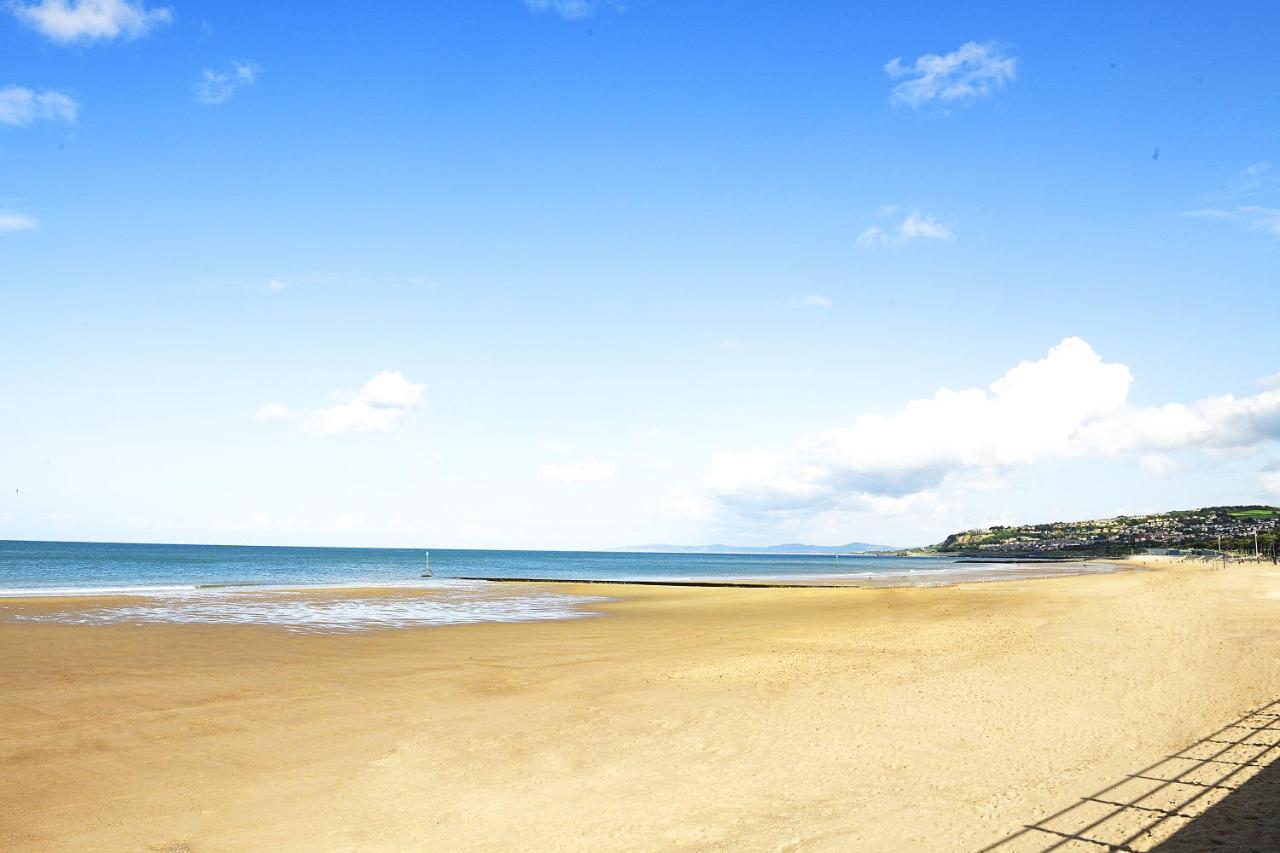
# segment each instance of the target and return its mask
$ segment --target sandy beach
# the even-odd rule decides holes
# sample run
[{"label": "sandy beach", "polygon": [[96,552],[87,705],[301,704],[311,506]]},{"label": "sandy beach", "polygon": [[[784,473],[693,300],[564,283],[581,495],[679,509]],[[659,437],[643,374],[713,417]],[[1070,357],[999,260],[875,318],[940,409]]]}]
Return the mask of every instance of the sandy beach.
[{"label": "sandy beach", "polygon": [[[608,596],[595,618],[530,624],[487,624],[336,635],[294,634],[264,626],[132,625],[87,626],[12,621],[14,616],[56,608],[102,606],[102,600],[0,600],[0,848],[8,850],[636,850],[974,850],[992,845],[1280,697],[1280,572],[1268,564],[1217,568],[1163,561],[1144,571],[920,589],[733,589],[612,586],[570,590]],[[1146,850],[1193,820],[1179,817],[1154,828],[1133,847]],[[1007,849],[1041,850],[1060,838],[1016,837]],[[1198,815],[1226,794],[1225,787],[1184,810]]]}]

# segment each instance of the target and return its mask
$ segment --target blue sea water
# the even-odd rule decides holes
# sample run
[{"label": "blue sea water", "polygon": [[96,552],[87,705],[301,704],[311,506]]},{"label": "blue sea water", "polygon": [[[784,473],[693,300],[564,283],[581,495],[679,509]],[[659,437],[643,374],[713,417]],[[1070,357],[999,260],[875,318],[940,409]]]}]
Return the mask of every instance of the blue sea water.
[{"label": "blue sea water", "polygon": [[[0,541],[0,596],[37,592],[86,593],[130,590],[227,586],[348,586],[416,583],[422,574],[426,551],[419,549],[346,548]],[[950,559],[865,556],[841,556],[839,560],[827,555],[750,555],[430,549],[430,568],[436,578],[546,578],[572,580],[776,580],[853,580],[892,576],[927,581],[976,568]]]},{"label": "blue sea water", "polygon": [[[431,549],[432,579],[422,579],[425,551],[417,549],[326,548],[0,541],[0,621],[38,621],[88,625],[158,623],[268,625],[294,632],[336,633],[488,622],[528,622],[592,617],[600,612],[590,606],[608,599],[532,585],[485,583],[485,578],[630,581],[722,581],[933,584],[1029,575],[1028,567],[963,564],[950,559],[859,556],[816,556],[514,551]],[[70,596],[53,609],[6,606],[3,601],[33,596]],[[1051,574],[1098,569],[1077,564],[1044,571]],[[323,592],[346,587],[342,595]]]}]

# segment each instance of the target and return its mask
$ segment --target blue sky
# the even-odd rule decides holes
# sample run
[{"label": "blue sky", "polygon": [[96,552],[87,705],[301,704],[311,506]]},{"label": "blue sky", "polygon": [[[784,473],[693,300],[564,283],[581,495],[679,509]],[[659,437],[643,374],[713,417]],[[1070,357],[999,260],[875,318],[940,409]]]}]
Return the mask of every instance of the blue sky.
[{"label": "blue sky", "polygon": [[[1280,334],[1279,9],[1273,4],[1078,4],[1071,6],[627,2],[305,4],[15,0],[0,20],[0,538],[573,548],[659,541],[928,543],[959,527],[1234,502],[1280,502]],[[1023,380],[990,386],[1024,361]]]}]

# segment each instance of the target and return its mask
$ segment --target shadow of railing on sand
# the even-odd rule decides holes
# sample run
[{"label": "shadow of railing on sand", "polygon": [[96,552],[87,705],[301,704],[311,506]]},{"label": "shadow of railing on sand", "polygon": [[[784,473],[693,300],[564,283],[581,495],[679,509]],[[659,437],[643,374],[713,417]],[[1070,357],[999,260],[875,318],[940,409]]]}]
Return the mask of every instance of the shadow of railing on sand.
[{"label": "shadow of railing on sand", "polygon": [[1280,699],[1250,712],[1176,754],[1167,757],[983,849],[979,853],[1046,853],[1061,850],[1154,851],[1158,853],[1189,853],[1208,850],[1280,851],[1280,738]]}]

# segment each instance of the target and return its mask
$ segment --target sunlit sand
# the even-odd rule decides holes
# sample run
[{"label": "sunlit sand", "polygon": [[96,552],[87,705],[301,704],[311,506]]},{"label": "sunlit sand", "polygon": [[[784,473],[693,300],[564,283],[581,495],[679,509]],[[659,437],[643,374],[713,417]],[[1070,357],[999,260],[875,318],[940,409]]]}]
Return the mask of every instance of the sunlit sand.
[{"label": "sunlit sand", "polygon": [[1168,562],[1154,570],[921,589],[768,589],[572,586],[547,591],[609,596],[588,605],[600,618],[322,634],[246,625],[69,625],[12,619],[103,604],[90,599],[0,601],[1,695],[0,845],[7,849],[417,849],[973,850],[1002,840],[1280,696],[1279,575],[1262,566],[1203,567]]}]

